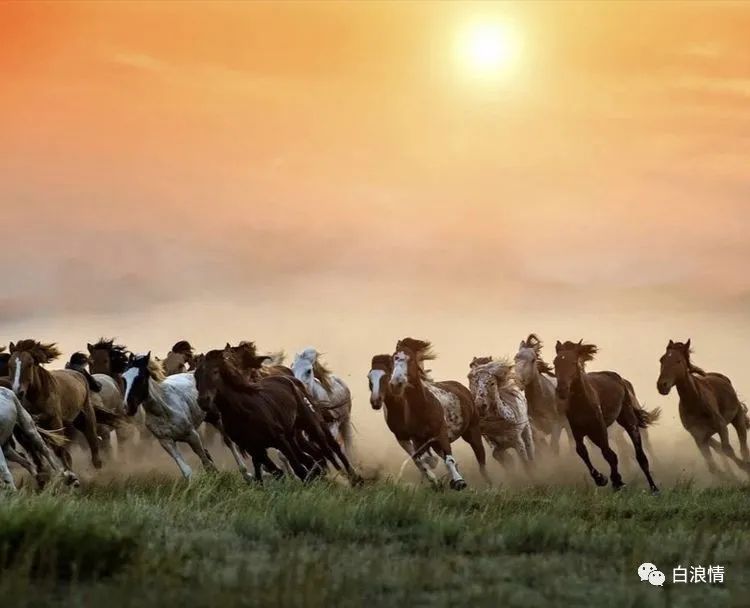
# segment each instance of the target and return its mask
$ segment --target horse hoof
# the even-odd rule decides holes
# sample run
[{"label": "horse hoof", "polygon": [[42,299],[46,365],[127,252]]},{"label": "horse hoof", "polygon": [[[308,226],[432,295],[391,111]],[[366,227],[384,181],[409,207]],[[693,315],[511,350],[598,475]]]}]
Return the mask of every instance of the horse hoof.
[{"label": "horse hoof", "polygon": [[102,460],[97,458],[92,460],[92,463],[95,469],[101,469],[103,465]]},{"label": "horse hoof", "polygon": [[622,482],[616,484],[613,483],[612,487],[614,492],[618,492],[623,488],[624,488],[626,484]]},{"label": "horse hoof", "polygon": [[462,479],[458,479],[460,480],[451,480],[450,484],[450,488],[454,490],[458,490],[459,491],[464,489],[467,487],[467,483]]},{"label": "horse hoof", "polygon": [[595,484],[600,487],[606,486],[608,482],[607,478],[603,475],[600,473],[596,473],[593,477]]},{"label": "horse hoof", "polygon": [[660,496],[661,494],[659,488],[654,486],[655,487],[651,488],[651,495],[654,496]]}]

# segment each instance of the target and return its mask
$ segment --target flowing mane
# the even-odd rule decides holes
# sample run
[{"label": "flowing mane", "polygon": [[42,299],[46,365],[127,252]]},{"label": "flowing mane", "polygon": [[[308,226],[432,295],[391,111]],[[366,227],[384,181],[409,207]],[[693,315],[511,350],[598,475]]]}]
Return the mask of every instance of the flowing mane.
[{"label": "flowing mane", "polygon": [[33,339],[24,339],[15,344],[11,343],[10,347],[11,353],[20,352],[28,352],[37,364],[45,364],[50,363],[56,359],[62,354],[55,343],[42,343]]},{"label": "flowing mane", "polygon": [[326,391],[330,392],[332,389],[332,372],[321,362],[321,353],[312,347],[308,347],[298,354],[296,358],[306,360],[312,364],[313,374]]},{"label": "flowing mane", "polygon": [[541,350],[544,344],[536,334],[532,333],[521,343],[522,348],[526,348],[531,349],[535,353],[537,369],[541,373],[549,376],[554,377],[554,370],[552,366],[543,360],[541,354]]},{"label": "flowing mane", "polygon": [[191,358],[195,356],[194,350],[190,343],[185,340],[181,340],[176,343],[172,347],[170,352],[177,354],[181,354]]},{"label": "flowing mane", "polygon": [[391,355],[385,354],[379,354],[373,356],[371,362],[371,369],[374,369],[386,371],[391,371],[393,366],[393,361]]},{"label": "flowing mane", "polygon": [[[251,393],[258,392],[255,384],[248,382],[242,371],[237,365],[234,358],[231,355],[231,351],[214,350],[208,352],[204,357],[204,364],[218,367],[222,380],[232,389],[239,392],[247,392]],[[246,343],[241,343],[240,348],[248,344]]]},{"label": "flowing mane", "polygon": [[581,341],[577,342],[567,341],[558,346],[558,351],[573,351],[581,362],[584,363],[588,362],[594,359],[594,357],[598,351],[598,347],[593,344],[585,344]]},{"label": "flowing mane", "polygon": [[125,372],[127,368],[129,351],[125,345],[115,344],[115,338],[108,339],[102,338],[89,348],[90,352],[94,350],[103,350],[107,351],[110,359],[110,370],[113,375],[119,375]]},{"label": "flowing mane", "polygon": [[154,357],[150,357],[148,363],[148,371],[150,378],[159,383],[163,382],[167,377],[164,370],[162,363]]},{"label": "flowing mane", "polygon": [[405,349],[413,352],[416,358],[422,379],[428,381],[432,381],[429,374],[431,370],[425,370],[424,365],[424,361],[435,360],[437,356],[430,341],[422,340],[409,337],[397,341],[396,351]]},{"label": "flowing mane", "polygon": [[476,374],[490,374],[496,378],[498,390],[502,391],[511,387],[515,393],[518,389],[516,382],[516,378],[513,369],[514,366],[513,361],[506,357],[500,357],[496,359],[492,357],[483,357],[473,359],[476,363],[472,365],[472,372]]}]

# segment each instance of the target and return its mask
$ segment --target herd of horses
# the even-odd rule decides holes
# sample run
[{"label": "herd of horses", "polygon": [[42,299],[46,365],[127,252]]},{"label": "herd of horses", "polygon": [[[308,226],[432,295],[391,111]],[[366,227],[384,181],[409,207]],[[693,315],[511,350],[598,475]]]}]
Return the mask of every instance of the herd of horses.
[{"label": "herd of horses", "polygon": [[[217,468],[207,448],[208,428],[214,431],[234,457],[242,477],[261,484],[265,473],[279,478],[288,474],[306,481],[326,474],[332,468],[344,474],[353,486],[363,481],[354,465],[351,392],[343,380],[329,371],[315,347],[297,353],[290,367],[283,364],[283,354],[262,355],[249,340],[197,355],[188,341],[177,342],[162,361],[148,353],[136,355],[113,339],[102,339],[73,355],[63,369],[46,369],[62,355],[56,346],[27,338],[0,349],[0,481],[10,490],[16,487],[8,462],[13,462],[28,470],[41,487],[55,480],[78,485],[70,451],[71,443],[84,440],[94,468],[102,467],[102,454],[112,457],[111,437],[116,436],[119,458],[143,441],[156,440],[176,463],[186,480],[193,475],[177,444],[186,443],[208,472]],[[468,386],[456,380],[434,381],[424,364],[436,357],[429,342],[412,338],[399,339],[393,353],[373,355],[368,375],[371,408],[384,411],[386,425],[427,482],[439,484],[435,468],[442,459],[454,490],[467,487],[451,447],[459,437],[469,444],[487,482],[485,445],[499,463],[507,466],[512,449],[531,474],[539,452],[559,453],[561,435],[565,433],[597,486],[623,487],[617,454],[610,444],[628,438],[651,492],[659,492],[650,469],[648,452],[653,456],[647,429],[659,419],[660,408],[648,412],[638,401],[632,383],[614,371],[586,371],[598,348],[582,341],[557,342],[552,366],[542,359],[542,341],[532,333],[521,342],[514,358],[475,357],[469,365]],[[750,419],[730,380],[722,374],[702,370],[691,362],[691,343],[669,342],[661,359],[657,388],[665,396],[675,387],[679,396],[679,414],[683,425],[693,438],[712,473],[726,475],[713,458],[713,450],[750,475],[747,435]],[[585,439],[600,451],[610,470],[609,478],[594,468]],[[741,451],[738,457],[729,441],[728,425],[735,427]]]}]

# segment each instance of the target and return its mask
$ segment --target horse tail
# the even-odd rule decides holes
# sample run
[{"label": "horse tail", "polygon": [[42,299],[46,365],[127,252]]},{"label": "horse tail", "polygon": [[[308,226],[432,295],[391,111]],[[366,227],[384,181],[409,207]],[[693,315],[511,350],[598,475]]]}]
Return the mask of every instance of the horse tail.
[{"label": "horse tail", "polygon": [[632,383],[627,380],[622,379],[625,390],[626,402],[630,404],[637,418],[637,424],[639,428],[646,428],[657,422],[661,415],[661,408],[657,407],[652,410],[647,410],[641,406],[637,399]]},{"label": "horse tail", "polygon": [[64,447],[69,443],[69,439],[64,435],[64,429],[48,430],[40,427],[36,427],[37,431],[47,444],[57,447]]}]

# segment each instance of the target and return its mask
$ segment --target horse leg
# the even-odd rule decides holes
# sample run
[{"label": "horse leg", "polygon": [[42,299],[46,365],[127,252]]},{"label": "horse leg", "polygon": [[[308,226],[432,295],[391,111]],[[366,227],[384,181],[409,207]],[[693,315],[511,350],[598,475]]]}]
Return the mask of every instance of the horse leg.
[{"label": "horse leg", "polygon": [[433,444],[435,450],[442,457],[451,477],[450,487],[455,490],[461,490],[466,488],[467,484],[461,475],[458,470],[457,462],[452,453],[450,441],[444,428],[439,437]]},{"label": "horse leg", "polygon": [[578,456],[582,459],[595,483],[598,486],[603,486],[607,485],[607,478],[596,469],[591,462],[584,440],[585,435],[572,430],[575,442],[575,449]]},{"label": "horse leg", "polygon": [[37,470],[33,463],[22,454],[17,451],[9,443],[4,446],[2,450],[7,461],[16,463],[26,470],[31,476],[36,478],[37,474]]},{"label": "horse leg", "polygon": [[550,444],[551,450],[554,456],[558,456],[560,452],[560,440],[563,430],[562,425],[556,423],[553,427],[550,436]]},{"label": "horse leg", "polygon": [[267,457],[267,453],[264,454],[265,451],[257,450],[259,451],[254,451],[251,455],[251,459],[253,464],[254,474],[254,482],[258,483],[259,485],[263,485],[262,465]]},{"label": "horse leg", "polygon": [[606,427],[604,427],[602,421],[602,428],[589,435],[590,439],[601,451],[603,456],[610,467],[610,478],[612,482],[613,488],[616,491],[625,485],[619,472],[618,467],[618,458],[616,454],[609,445],[608,435]]},{"label": "horse leg", "polygon": [[4,454],[4,450],[0,450],[0,479],[3,483],[5,487],[15,492],[16,488],[14,481]]},{"label": "horse leg", "polygon": [[[224,443],[230,451],[234,459],[243,478],[247,481],[252,481],[252,477],[249,473],[246,465],[240,451],[234,442],[228,436],[224,427],[221,417],[218,417],[218,419],[210,424],[219,431]],[[204,444],[204,450],[206,449]]]},{"label": "horse leg", "polygon": [[274,478],[279,479],[283,478],[285,473],[282,469],[277,466],[269,456],[267,450],[264,450],[262,458],[262,465]]},{"label": "horse leg", "polygon": [[94,467],[99,470],[102,466],[102,462],[99,452],[99,438],[97,432],[96,420],[94,408],[90,399],[87,399],[78,417],[82,417],[82,430],[89,446],[91,454],[91,460]]},{"label": "horse leg", "polygon": [[631,440],[635,449],[636,459],[648,482],[652,493],[657,494],[659,490],[654,481],[651,475],[649,462],[643,446],[642,438],[639,427],[635,426],[628,426],[624,428]]},{"label": "horse leg", "polygon": [[398,440],[399,445],[409,454],[410,458],[422,475],[431,485],[436,486],[438,482],[437,478],[425,461],[423,455],[418,455],[411,440]]},{"label": "horse leg", "polygon": [[175,461],[185,479],[189,481],[192,476],[192,471],[189,465],[187,464],[176,445],[175,440],[170,438],[160,438],[159,443],[163,448]]},{"label": "horse leg", "polygon": [[278,442],[278,449],[286,458],[295,474],[301,481],[306,481],[308,477],[308,471],[302,464],[297,457],[286,436],[280,435],[277,440]]},{"label": "horse leg", "polygon": [[[530,424],[525,426],[521,434],[523,442],[525,446],[527,454],[527,461],[530,465],[536,458],[535,447],[533,440],[533,431]],[[558,445],[555,454],[559,453],[559,443]],[[559,433],[558,435],[558,441],[559,439]]]},{"label": "horse leg", "polygon": [[748,431],[746,415],[743,409],[740,410],[731,423],[734,427],[738,437],[742,459],[745,461],[750,461],[750,451],[748,448]]},{"label": "horse leg", "polygon": [[347,414],[345,418],[340,422],[339,429],[344,446],[343,451],[350,463],[353,459],[353,430],[350,416]]},{"label": "horse leg", "polygon": [[478,424],[474,424],[468,428],[462,437],[471,447],[479,465],[480,472],[487,485],[492,485],[492,481],[488,475],[486,468],[486,458],[483,437]]},{"label": "horse leg", "polygon": [[211,472],[216,472],[217,470],[215,465],[210,455],[204,446],[200,436],[196,430],[192,428],[185,440],[194,452],[199,458],[205,470]]}]

